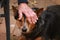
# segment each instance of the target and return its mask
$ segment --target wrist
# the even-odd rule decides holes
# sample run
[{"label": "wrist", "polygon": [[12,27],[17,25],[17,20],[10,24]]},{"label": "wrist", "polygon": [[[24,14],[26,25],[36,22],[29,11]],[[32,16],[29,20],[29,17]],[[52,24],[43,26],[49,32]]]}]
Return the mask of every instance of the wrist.
[{"label": "wrist", "polygon": [[28,5],[25,3],[21,3],[18,5]]},{"label": "wrist", "polygon": [[25,3],[20,3],[19,6],[27,6],[27,4]]},{"label": "wrist", "polygon": [[18,0],[18,4],[24,3],[28,4],[28,0]]},{"label": "wrist", "polygon": [[22,7],[27,7],[27,4],[26,3],[22,3],[18,5],[18,9],[20,9]]}]

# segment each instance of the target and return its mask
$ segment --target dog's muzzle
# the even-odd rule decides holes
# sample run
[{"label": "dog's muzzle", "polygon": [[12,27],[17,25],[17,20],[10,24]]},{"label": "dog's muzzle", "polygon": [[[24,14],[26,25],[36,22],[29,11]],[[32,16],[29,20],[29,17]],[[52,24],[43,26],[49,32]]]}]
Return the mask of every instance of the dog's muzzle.
[{"label": "dog's muzzle", "polygon": [[26,26],[25,28],[24,26],[22,29],[22,32],[26,32],[27,30]]}]

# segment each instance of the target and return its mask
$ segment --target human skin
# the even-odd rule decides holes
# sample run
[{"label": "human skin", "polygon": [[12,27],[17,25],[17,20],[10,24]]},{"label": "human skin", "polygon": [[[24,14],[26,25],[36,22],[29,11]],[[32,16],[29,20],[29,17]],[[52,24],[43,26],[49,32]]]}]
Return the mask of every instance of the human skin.
[{"label": "human skin", "polygon": [[28,21],[28,22],[32,24],[32,23],[35,24],[37,22],[38,18],[35,12],[25,3],[21,3],[18,7],[19,19],[20,20],[21,19],[23,15],[22,15],[23,13],[26,17]]}]

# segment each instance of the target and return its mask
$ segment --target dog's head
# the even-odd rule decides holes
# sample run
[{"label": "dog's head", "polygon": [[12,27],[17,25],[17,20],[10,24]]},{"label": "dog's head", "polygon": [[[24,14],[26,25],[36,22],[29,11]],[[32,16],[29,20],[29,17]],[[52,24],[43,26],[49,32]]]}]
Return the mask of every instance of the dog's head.
[{"label": "dog's head", "polygon": [[[16,7],[12,6],[14,14],[14,17],[16,20],[17,27],[23,32],[21,33],[28,33],[33,32],[31,31],[35,28],[35,24],[30,24],[24,14],[21,20],[18,20],[18,15],[19,17],[18,13],[18,9],[17,11]],[[40,8],[33,8],[33,9],[36,13],[36,14],[38,18],[41,14],[43,10],[43,8],[39,9]]]}]

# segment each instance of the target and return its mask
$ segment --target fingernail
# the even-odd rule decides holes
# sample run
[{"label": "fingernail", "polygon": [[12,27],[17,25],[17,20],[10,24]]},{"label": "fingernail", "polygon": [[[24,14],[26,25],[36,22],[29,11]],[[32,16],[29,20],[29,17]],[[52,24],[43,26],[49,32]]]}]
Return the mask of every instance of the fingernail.
[{"label": "fingernail", "polygon": [[38,21],[38,18],[37,19]]},{"label": "fingernail", "polygon": [[35,22],[32,23],[35,24]]},{"label": "fingernail", "polygon": [[37,22],[37,20],[34,21]]},{"label": "fingernail", "polygon": [[37,22],[36,19],[35,22],[32,23],[35,24]]},{"label": "fingernail", "polygon": [[19,21],[21,18],[18,18]]}]

